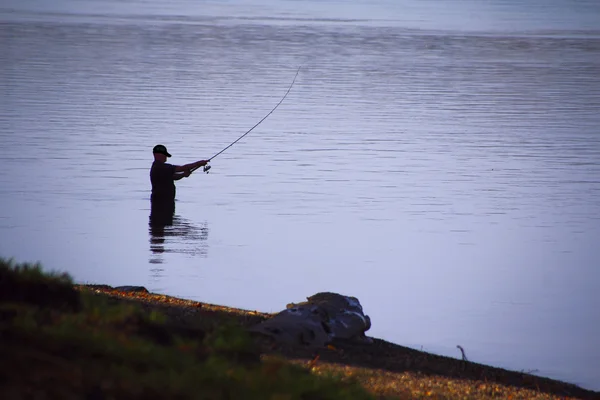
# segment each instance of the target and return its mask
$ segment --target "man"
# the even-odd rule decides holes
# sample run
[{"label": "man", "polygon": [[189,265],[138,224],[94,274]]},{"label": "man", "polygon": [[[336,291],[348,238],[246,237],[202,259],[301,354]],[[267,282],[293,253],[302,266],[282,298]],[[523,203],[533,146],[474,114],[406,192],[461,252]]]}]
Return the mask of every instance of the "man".
[{"label": "man", "polygon": [[150,172],[150,177],[152,186],[151,203],[152,208],[151,213],[151,220],[168,223],[168,220],[172,218],[175,208],[175,198],[176,190],[174,181],[190,176],[192,170],[207,164],[209,160],[202,160],[192,163],[180,166],[166,163],[168,157],[171,157],[164,145],[158,144],[153,149],[154,160]]}]

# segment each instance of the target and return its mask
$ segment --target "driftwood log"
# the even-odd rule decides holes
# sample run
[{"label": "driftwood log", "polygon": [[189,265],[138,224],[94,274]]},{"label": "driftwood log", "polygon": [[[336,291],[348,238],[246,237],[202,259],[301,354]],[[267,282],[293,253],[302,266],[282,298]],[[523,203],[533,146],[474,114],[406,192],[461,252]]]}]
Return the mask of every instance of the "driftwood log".
[{"label": "driftwood log", "polygon": [[353,340],[365,342],[370,342],[365,333],[371,326],[370,318],[363,313],[363,309],[357,298],[329,292],[324,292],[308,297],[306,302],[288,304],[286,309],[278,313],[271,318],[250,328],[250,331],[268,336],[279,342],[294,345],[302,345],[314,347],[323,347],[336,339]]}]

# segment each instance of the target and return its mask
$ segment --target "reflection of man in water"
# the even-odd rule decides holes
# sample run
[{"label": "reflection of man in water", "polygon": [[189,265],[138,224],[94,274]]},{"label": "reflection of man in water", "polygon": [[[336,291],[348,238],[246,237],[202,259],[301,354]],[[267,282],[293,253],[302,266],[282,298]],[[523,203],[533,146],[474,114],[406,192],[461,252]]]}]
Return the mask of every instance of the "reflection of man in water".
[{"label": "reflection of man in water", "polygon": [[153,149],[154,160],[150,172],[150,177],[152,185],[150,223],[153,225],[168,225],[172,224],[173,216],[175,209],[175,198],[176,190],[174,181],[190,176],[191,170],[207,164],[208,160],[202,160],[192,163],[180,166],[166,163],[167,158],[171,156],[164,145],[158,144]]},{"label": "reflection of man in water", "polygon": [[[207,241],[209,232],[207,223],[195,224],[188,220],[177,215],[171,217],[171,224],[167,225],[162,225],[150,223],[149,231],[150,237],[150,251],[151,253],[149,261],[152,264],[162,264],[166,261],[163,257],[163,253],[167,253],[191,256],[192,257],[207,257],[208,245]],[[152,272],[158,272],[163,270],[156,269]]]}]

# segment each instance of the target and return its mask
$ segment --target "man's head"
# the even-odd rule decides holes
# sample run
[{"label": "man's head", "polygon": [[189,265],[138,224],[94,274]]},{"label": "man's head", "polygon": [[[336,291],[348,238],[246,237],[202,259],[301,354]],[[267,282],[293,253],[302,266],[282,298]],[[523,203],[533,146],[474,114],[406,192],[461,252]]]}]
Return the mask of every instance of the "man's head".
[{"label": "man's head", "polygon": [[164,161],[162,162],[166,161],[167,157],[171,157],[171,154],[168,153],[167,149],[164,145],[158,144],[153,148],[153,152],[155,160]]}]

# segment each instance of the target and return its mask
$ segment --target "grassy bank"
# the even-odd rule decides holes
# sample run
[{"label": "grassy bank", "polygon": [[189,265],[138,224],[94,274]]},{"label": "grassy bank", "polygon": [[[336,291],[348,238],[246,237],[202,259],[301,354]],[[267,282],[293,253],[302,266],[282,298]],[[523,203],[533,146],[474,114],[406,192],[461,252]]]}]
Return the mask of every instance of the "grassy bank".
[{"label": "grassy bank", "polygon": [[504,398],[520,399],[598,398],[599,394],[565,383],[420,352],[379,340],[370,345],[340,342],[323,349],[284,347],[264,338],[247,334],[245,328],[270,317],[266,314],[201,303],[154,294],[141,290],[121,291],[107,286],[75,285],[67,275],[43,273],[39,266],[23,264],[19,265],[0,259],[0,393],[2,398],[118,399],[127,398],[236,399],[319,399],[424,398],[467,399]]}]

